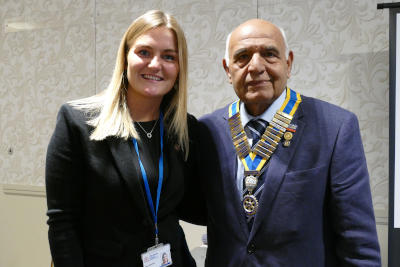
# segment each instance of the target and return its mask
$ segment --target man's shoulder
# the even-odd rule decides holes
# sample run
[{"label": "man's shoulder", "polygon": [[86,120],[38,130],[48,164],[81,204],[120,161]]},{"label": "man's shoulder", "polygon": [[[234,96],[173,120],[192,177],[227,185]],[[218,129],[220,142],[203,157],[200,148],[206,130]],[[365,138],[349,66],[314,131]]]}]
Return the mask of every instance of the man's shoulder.
[{"label": "man's shoulder", "polygon": [[329,135],[328,139],[329,138],[334,138],[339,131],[344,128],[351,129],[355,131],[359,131],[358,120],[357,116],[352,112],[346,109],[334,104],[330,103],[326,101],[310,97],[303,97],[303,100],[300,106],[301,113],[298,118],[307,125],[308,125],[309,129],[324,129],[325,133]]},{"label": "man's shoulder", "polygon": [[332,121],[338,120],[342,120],[349,117],[357,117],[354,113],[346,109],[335,104],[333,104],[324,100],[319,99],[302,95],[302,101],[301,106],[303,111],[306,115],[313,116],[321,116],[326,117]]},{"label": "man's shoulder", "polygon": [[226,118],[228,117],[228,109],[230,104],[218,109],[210,113],[204,115],[199,118],[199,121],[205,123],[212,121],[214,121]]}]

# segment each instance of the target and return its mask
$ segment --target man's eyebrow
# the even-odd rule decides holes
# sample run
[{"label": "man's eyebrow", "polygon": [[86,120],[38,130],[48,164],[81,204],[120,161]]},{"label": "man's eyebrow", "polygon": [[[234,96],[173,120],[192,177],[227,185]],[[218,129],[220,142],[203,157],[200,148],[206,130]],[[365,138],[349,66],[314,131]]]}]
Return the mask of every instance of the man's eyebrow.
[{"label": "man's eyebrow", "polygon": [[246,48],[242,48],[237,50],[236,50],[233,55],[233,59],[234,58],[243,53],[248,51],[248,49]]},{"label": "man's eyebrow", "polygon": [[[258,50],[265,52],[265,51],[270,52],[278,53],[279,55],[279,49],[277,47],[269,45],[261,45]],[[248,52],[249,50],[253,50],[254,49],[244,48],[240,48],[234,52],[233,57],[234,58],[238,57],[240,54]]]},{"label": "man's eyebrow", "polygon": [[262,46],[262,50],[267,51],[272,51],[278,53],[279,53],[279,51],[277,47],[273,46]]}]

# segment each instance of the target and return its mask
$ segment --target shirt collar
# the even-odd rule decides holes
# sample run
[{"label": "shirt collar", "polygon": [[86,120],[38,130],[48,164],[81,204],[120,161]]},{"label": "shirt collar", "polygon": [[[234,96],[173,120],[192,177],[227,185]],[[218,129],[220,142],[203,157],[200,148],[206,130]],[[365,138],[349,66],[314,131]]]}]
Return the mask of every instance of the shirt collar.
[{"label": "shirt collar", "polygon": [[246,109],[243,101],[240,101],[240,112],[241,120],[243,127],[251,120],[256,119],[262,119],[270,123],[275,114],[283,104],[285,100],[286,90],[283,90],[280,96],[271,104],[269,108],[268,108],[260,115],[255,117],[249,114]]}]

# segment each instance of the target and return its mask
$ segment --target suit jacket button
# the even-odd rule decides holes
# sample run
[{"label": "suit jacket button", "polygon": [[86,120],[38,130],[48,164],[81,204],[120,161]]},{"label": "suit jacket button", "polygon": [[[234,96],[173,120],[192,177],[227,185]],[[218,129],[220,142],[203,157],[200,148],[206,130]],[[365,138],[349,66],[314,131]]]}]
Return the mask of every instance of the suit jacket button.
[{"label": "suit jacket button", "polygon": [[248,254],[251,254],[255,252],[255,245],[253,244],[249,244],[249,247],[248,245],[247,250]]}]

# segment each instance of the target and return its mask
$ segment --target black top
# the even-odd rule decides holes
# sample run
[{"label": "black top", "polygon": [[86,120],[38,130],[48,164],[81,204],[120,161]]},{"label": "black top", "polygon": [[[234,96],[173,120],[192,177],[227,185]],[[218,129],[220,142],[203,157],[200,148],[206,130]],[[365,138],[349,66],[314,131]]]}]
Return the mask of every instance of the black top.
[{"label": "black top", "polygon": [[[140,137],[138,141],[138,145],[140,156],[140,158],[145,169],[149,185],[153,200],[154,205],[156,205],[156,195],[158,183],[159,173],[159,162],[161,149],[160,142],[160,128],[158,120],[152,120],[154,121],[140,122],[140,124],[146,131],[148,134],[154,128],[152,132],[152,137],[148,138],[146,133],[139,127],[137,122],[134,123],[136,129]],[[168,182],[168,178],[164,174],[163,183],[164,184]],[[142,180],[143,190],[145,192],[143,177],[141,175],[140,179]],[[132,142],[132,147],[133,153],[137,153],[134,148]],[[164,160],[164,167],[167,163]],[[158,125],[153,125],[156,123]]]}]

